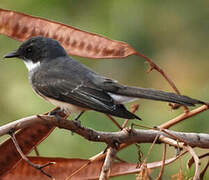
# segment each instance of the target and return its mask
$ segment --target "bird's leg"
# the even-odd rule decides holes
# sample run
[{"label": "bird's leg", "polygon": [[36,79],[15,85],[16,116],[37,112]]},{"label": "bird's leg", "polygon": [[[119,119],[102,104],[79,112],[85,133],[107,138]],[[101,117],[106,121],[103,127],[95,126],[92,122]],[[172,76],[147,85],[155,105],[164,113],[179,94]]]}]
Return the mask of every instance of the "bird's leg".
[{"label": "bird's leg", "polygon": [[76,117],[75,119],[74,119],[79,126],[81,126],[81,121],[79,121],[79,119],[85,111],[81,111]]},{"label": "bird's leg", "polygon": [[80,120],[79,119],[85,111],[81,111],[76,117],[74,120],[76,121]]},{"label": "bird's leg", "polygon": [[[77,126],[80,127],[81,125],[81,121],[80,123],[79,119],[85,111],[81,111],[76,117],[74,120],[75,121],[76,121]],[[73,132],[71,130],[71,135],[73,135]]]}]

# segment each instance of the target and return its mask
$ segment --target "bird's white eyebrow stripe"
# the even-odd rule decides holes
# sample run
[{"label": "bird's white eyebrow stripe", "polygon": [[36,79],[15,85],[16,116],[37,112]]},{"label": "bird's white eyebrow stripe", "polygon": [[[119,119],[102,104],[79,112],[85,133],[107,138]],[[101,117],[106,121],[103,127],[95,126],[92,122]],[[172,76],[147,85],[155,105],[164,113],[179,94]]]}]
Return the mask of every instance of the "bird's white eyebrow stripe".
[{"label": "bird's white eyebrow stripe", "polygon": [[24,62],[28,70],[29,71],[33,70],[38,67],[40,66],[40,62],[39,61],[35,63],[30,60],[28,60],[24,61]]}]

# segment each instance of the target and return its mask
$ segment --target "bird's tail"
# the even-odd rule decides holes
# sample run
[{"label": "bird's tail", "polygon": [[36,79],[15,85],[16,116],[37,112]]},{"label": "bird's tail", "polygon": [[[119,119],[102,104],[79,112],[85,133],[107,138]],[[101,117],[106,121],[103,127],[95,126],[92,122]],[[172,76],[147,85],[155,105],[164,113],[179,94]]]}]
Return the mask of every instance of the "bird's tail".
[{"label": "bird's tail", "polygon": [[122,86],[118,88],[117,91],[112,92],[110,93],[114,93],[114,94],[128,97],[141,98],[155,100],[168,102],[180,104],[189,106],[193,106],[196,104],[204,104],[208,105],[208,103],[203,102],[203,101],[191,98],[187,96],[176,94],[177,93],[166,92],[159,90],[152,89],[148,88],[132,87],[128,86]]},{"label": "bird's tail", "polygon": [[136,119],[141,120],[141,118],[127,110],[123,104],[117,104],[115,107],[115,111],[110,112],[109,110],[108,113],[108,114],[119,117],[127,119]]}]

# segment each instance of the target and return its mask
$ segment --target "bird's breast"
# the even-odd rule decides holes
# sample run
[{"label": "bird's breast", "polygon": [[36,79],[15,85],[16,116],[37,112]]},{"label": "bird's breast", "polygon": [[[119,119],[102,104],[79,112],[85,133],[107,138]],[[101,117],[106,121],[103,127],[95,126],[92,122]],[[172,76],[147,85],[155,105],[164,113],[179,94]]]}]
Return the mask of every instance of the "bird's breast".
[{"label": "bird's breast", "polygon": [[64,102],[63,102],[53,99],[46,97],[44,97],[45,99],[54,105],[61,108],[65,113],[69,115],[69,114],[73,114],[76,113],[76,114],[86,110],[88,109],[84,108],[68,103]]}]

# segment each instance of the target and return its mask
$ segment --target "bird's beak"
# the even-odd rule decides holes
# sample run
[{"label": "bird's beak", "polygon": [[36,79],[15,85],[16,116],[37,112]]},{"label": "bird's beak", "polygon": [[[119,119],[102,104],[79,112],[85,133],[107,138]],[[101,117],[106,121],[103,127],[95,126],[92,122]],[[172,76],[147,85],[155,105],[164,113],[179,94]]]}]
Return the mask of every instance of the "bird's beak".
[{"label": "bird's beak", "polygon": [[19,57],[19,53],[18,55],[17,51],[13,51],[15,52],[12,52],[4,56],[4,58],[10,58]]}]

